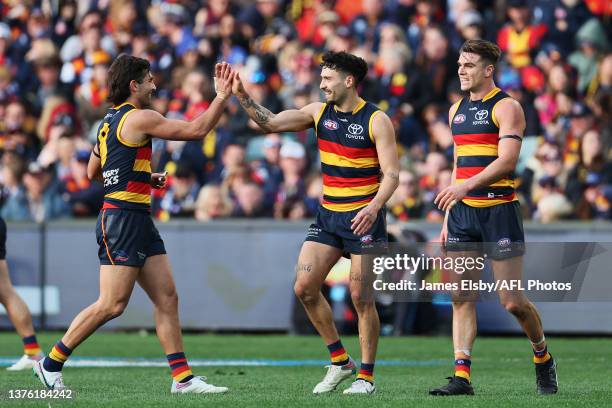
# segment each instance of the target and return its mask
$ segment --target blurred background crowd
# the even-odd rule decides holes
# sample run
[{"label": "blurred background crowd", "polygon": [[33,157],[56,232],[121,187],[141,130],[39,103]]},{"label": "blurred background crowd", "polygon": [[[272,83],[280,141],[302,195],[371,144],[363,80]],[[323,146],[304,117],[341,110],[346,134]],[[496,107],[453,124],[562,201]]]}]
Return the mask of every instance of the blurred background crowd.
[{"label": "blurred background crowd", "polygon": [[[612,187],[612,3],[608,0],[334,0],[212,0],[206,1],[174,0],[1,0],[0,9],[0,150],[1,216],[13,221],[96,216],[102,200],[102,187],[86,178],[86,167],[99,122],[108,108],[106,82],[108,68],[116,56],[123,52],[149,59],[157,87],[152,107],[168,117],[190,120],[206,110],[214,95],[211,84],[212,66],[223,59],[239,70],[253,98],[274,112],[319,100],[319,57],[327,50],[344,50],[363,57],[370,65],[369,75],[360,87],[361,95],[388,113],[394,123],[401,160],[400,185],[388,204],[391,219],[441,221],[444,215],[431,204],[437,192],[450,183],[453,144],[448,122],[448,107],[462,97],[457,76],[457,51],[465,39],[483,38],[496,42],[504,52],[496,74],[496,84],[522,103],[528,123],[517,174],[524,218],[548,222],[564,219],[611,219]],[[233,99],[217,127],[200,142],[154,141],[153,168],[170,173],[168,189],[154,191],[153,212],[157,219],[194,218],[201,221],[231,217],[272,217],[283,220],[313,217],[323,191],[315,132],[262,135]]]}]

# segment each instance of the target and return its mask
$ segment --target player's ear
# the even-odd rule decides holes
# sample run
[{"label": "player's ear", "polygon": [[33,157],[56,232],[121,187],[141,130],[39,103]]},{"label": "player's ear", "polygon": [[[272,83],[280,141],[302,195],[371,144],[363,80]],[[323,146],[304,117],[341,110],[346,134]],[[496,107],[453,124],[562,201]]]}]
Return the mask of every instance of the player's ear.
[{"label": "player's ear", "polygon": [[346,75],[344,82],[346,87],[349,88],[354,85],[354,77],[351,75]]},{"label": "player's ear", "polygon": [[139,82],[135,80],[131,80],[129,85],[130,89],[130,92],[136,92],[138,88]]},{"label": "player's ear", "polygon": [[485,68],[486,75],[487,79],[489,77],[492,77],[494,73],[494,65],[490,64]]}]

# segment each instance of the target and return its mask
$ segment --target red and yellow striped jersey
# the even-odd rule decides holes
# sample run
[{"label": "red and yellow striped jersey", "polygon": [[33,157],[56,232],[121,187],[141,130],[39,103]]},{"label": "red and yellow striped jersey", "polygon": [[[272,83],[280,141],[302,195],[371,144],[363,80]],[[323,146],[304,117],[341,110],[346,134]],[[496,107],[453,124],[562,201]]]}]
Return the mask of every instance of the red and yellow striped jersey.
[{"label": "red and yellow striped jersey", "polygon": [[134,106],[128,103],[123,104],[109,109],[98,129],[98,145],[100,154],[104,187],[104,208],[117,208],[139,210],[150,210],[151,196],[151,161],[152,145],[151,138],[147,138],[143,143],[139,144],[130,143],[121,137],[121,130],[124,122],[128,115],[136,110]]},{"label": "red and yellow striped jersey", "polygon": [[[498,88],[495,88],[481,100],[473,101],[466,99],[461,100],[452,116],[451,127],[457,155],[456,172],[456,182],[460,183],[479,173],[487,166],[498,158],[499,127],[494,114],[496,103],[510,97]],[[487,207],[517,200],[514,183],[514,173],[507,175],[500,180],[486,187],[469,191],[467,195],[462,201],[466,204],[473,207]]]},{"label": "red and yellow striped jersey", "polygon": [[339,112],[333,104],[323,104],[315,123],[323,175],[323,197],[322,206],[329,210],[341,212],[353,211],[367,205],[374,197],[378,191],[380,176],[380,167],[372,130],[372,119],[381,111],[374,105],[362,100],[352,112]]}]

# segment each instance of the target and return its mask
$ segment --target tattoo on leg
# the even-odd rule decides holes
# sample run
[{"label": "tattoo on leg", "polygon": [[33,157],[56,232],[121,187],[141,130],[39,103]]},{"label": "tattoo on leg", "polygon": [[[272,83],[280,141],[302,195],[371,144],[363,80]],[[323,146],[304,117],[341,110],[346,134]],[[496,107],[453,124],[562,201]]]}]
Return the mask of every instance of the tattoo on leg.
[{"label": "tattoo on leg", "polygon": [[296,273],[298,273],[302,271],[307,272],[309,272],[308,273],[312,271],[312,264],[306,264],[298,263],[296,267]]}]

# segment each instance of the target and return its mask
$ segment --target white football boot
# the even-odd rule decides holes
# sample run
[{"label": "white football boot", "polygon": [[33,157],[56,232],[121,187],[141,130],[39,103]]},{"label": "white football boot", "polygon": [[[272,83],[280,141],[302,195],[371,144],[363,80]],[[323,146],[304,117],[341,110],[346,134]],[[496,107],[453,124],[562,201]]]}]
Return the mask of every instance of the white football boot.
[{"label": "white football boot", "polygon": [[349,395],[350,394],[371,394],[375,393],[376,389],[375,385],[367,381],[360,379],[358,379],[352,383],[350,387],[344,390],[343,394]]},{"label": "white football boot", "polygon": [[62,371],[54,372],[50,372],[44,369],[43,364],[44,358],[35,363],[33,369],[34,373],[45,387],[52,390],[60,390],[67,389],[63,382]]},{"label": "white football boot", "polygon": [[23,370],[32,369],[36,362],[44,358],[45,356],[41,351],[39,354],[32,356],[25,354],[15,363],[9,367],[6,368],[7,371],[19,371]]},{"label": "white football boot", "polygon": [[206,377],[193,376],[194,378],[185,383],[181,383],[174,380],[171,387],[171,393],[194,393],[198,394],[211,393],[226,393],[229,389],[226,387],[220,387],[209,384],[205,382]]},{"label": "white football boot", "polygon": [[313,390],[313,394],[320,394],[330,392],[336,389],[336,388],[340,383],[356,374],[356,364],[349,356],[349,362],[343,366],[333,365],[326,365],[327,372],[322,381],[317,384]]}]

